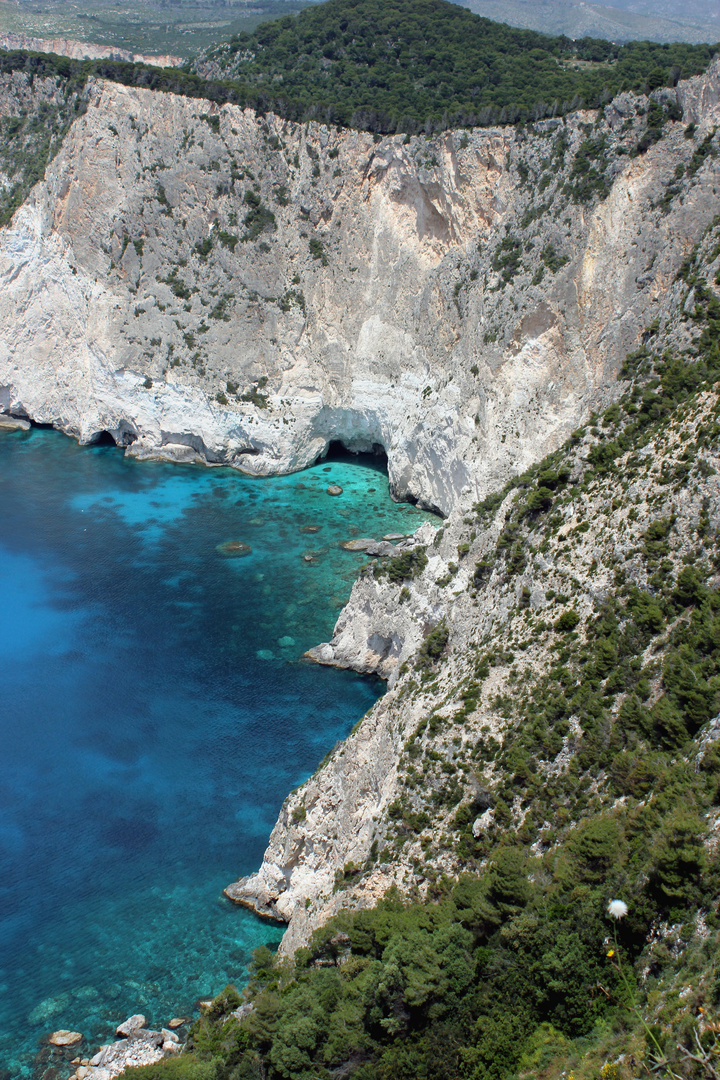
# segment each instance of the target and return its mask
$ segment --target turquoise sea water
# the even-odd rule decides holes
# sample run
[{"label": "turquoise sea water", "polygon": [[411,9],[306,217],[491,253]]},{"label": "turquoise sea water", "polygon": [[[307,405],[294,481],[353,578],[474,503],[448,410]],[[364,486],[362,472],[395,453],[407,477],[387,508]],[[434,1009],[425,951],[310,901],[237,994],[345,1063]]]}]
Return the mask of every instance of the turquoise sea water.
[{"label": "turquoise sea water", "polygon": [[[221,895],[222,886],[257,867],[282,800],[378,698],[381,682],[301,662],[303,650],[329,637],[364,555],[340,549],[344,539],[412,531],[430,515],[391,501],[380,465],[340,459],[288,477],[254,481],[229,470],[132,462],[112,447],[83,448],[53,431],[0,434],[0,1079],[41,1076],[52,1066],[60,1079],[72,1071],[60,1054],[40,1045],[44,1036],[58,1028],[78,1029],[87,1037],[80,1054],[89,1055],[129,1013],[142,1011],[153,1025],[194,1013],[196,1002],[243,978],[251,949],[278,941],[282,931],[229,904]],[[251,546],[244,556],[222,547],[229,541]],[[325,494],[330,482],[345,488],[339,499]]]}]

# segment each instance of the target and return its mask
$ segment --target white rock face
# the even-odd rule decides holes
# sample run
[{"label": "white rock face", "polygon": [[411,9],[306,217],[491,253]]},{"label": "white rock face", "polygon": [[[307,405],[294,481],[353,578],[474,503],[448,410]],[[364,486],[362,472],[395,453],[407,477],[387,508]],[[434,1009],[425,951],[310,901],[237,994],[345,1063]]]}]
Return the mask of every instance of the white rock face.
[{"label": "white rock face", "polygon": [[[609,197],[593,210],[568,202],[561,217],[525,218],[540,198],[518,175],[519,162],[539,170],[555,136],[548,128],[517,143],[514,128],[448,134],[432,141],[389,136],[376,144],[368,134],[298,126],[242,109],[98,82],[90,88],[87,113],[76,121],[42,182],[0,235],[0,408],[51,424],[88,443],[105,431],[135,456],[224,463],[260,475],[302,469],[338,440],[355,450],[385,449],[393,491],[444,512],[475,499],[561,442],[592,408],[614,394],[613,376],[655,315],[680,263],[717,208],[710,186],[691,183],[666,214],[653,205],[691,149],[681,124],[669,125],[670,137],[640,157],[618,159],[618,174]],[[682,91],[703,135],[718,118],[718,66]],[[524,259],[509,288],[497,268],[497,245],[504,234],[522,239]],[[569,261],[554,273],[543,270],[539,254],[549,242]],[[567,124],[568,158],[583,138],[581,114]],[[248,219],[259,202],[267,228],[254,236]]]},{"label": "white rock face", "polygon": [[[389,688],[394,684],[399,666],[417,651],[429,629],[433,628],[443,617],[445,605],[440,594],[416,596],[412,605],[398,604],[398,590],[366,574],[354,584],[351,596],[336,624],[331,643],[324,643],[310,650],[307,655],[319,663],[378,675],[387,680]],[[418,529],[411,541],[399,546],[396,550],[412,550],[432,544],[436,529],[427,523]],[[430,551],[430,570],[440,560]]]},{"label": "white rock face", "polygon": [[119,48],[102,46],[94,43],[63,38],[43,39],[22,33],[0,32],[0,48],[7,50],[25,50],[55,54],[79,60],[107,58],[148,64],[161,67],[179,66],[183,62],[181,57],[170,54],[164,54],[152,56],[133,52]]}]

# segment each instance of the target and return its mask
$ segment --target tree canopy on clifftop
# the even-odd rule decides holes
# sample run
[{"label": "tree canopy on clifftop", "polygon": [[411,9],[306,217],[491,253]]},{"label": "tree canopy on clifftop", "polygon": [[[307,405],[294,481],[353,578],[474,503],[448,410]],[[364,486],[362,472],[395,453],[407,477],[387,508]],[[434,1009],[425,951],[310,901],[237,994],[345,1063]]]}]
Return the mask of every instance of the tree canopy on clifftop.
[{"label": "tree canopy on clifftop", "polygon": [[197,72],[212,71],[242,87],[254,103],[295,120],[313,119],[380,132],[438,130],[452,126],[513,122],[563,113],[580,106],[597,107],[625,88],[645,93],[705,70],[718,46],[640,42],[618,45],[601,39],[553,37],[491,21],[445,0],[329,0],[300,13],[267,23],[205,53],[195,65]]},{"label": "tree canopy on clifftop", "polygon": [[559,115],[582,107],[597,108],[625,89],[646,94],[706,70],[720,46],[639,42],[618,45],[601,39],[554,37],[490,21],[444,0],[329,0],[298,14],[263,24],[251,34],[243,33],[205,53],[186,69],[165,68],[111,59],[76,61],[67,58],[18,50],[0,53],[0,73],[24,72],[31,78],[57,77],[65,84],[66,94],[77,94],[90,76],[144,88],[272,112],[297,123],[312,120],[379,133],[435,133],[449,128],[523,122]]}]

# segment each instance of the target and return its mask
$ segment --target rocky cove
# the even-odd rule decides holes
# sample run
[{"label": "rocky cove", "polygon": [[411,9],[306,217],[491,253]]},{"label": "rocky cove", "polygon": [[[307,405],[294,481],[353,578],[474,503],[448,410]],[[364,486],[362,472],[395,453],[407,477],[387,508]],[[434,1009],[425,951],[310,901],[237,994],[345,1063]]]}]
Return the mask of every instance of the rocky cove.
[{"label": "rocky cove", "polygon": [[[53,425],[87,443],[107,433],[133,456],[228,464],[256,475],[283,473],[312,464],[334,439],[352,450],[385,450],[393,493],[447,513],[480,497],[564,439],[598,401],[612,397],[617,366],[667,302],[667,290],[683,258],[714,213],[712,182],[685,180],[666,208],[661,200],[694,148],[682,134],[689,121],[709,133],[717,105],[716,67],[677,89],[686,121],[671,123],[663,141],[638,158],[628,156],[645,124],[644,105],[628,96],[607,107],[598,129],[605,141],[597,162],[609,187],[607,198],[593,206],[570,195],[574,156],[598,118],[591,114],[537,124],[532,132],[501,128],[410,139],[295,125],[246,111],[94,81],[87,88],[87,111],[70,128],[45,177],[3,232],[0,263],[3,287],[0,402],[6,411]],[[39,79],[31,92],[18,72],[3,79],[2,112],[8,115],[61,92]]]},{"label": "rocky cove", "polygon": [[[596,112],[514,128],[449,133],[439,138],[385,137],[285,123],[278,118],[95,82],[87,88],[87,112],[72,125],[57,156],[0,238],[0,403],[9,415],[51,425],[90,445],[108,436],[132,458],[228,465],[254,476],[289,473],[317,462],[335,441],[354,451],[384,450],[393,495],[441,512],[447,519],[441,534],[426,525],[390,558],[418,553],[414,570],[401,578],[368,569],[357,581],[330,640],[310,650],[318,662],[382,675],[389,689],[312,777],[286,799],[259,871],[228,887],[227,896],[289,924],[280,951],[290,954],[342,907],[371,905],[393,884],[421,895],[429,879],[417,869],[418,844],[373,861],[389,836],[388,814],[406,787],[399,766],[409,735],[430,711],[453,712],[468,650],[490,631],[508,634],[521,593],[492,579],[478,607],[471,595],[475,567],[499,539],[514,496],[510,492],[492,519],[471,531],[471,508],[562,444],[594,411],[611,406],[623,387],[615,381],[627,354],[641,346],[649,327],[678,349],[690,340],[682,315],[694,303],[679,272],[714,223],[720,179],[714,145],[720,106],[720,70],[717,61],[707,74],[668,91],[683,112],[643,154],[632,153],[644,130],[650,101],[625,95]],[[443,623],[452,655],[423,695],[411,683],[409,664]],[[4,86],[2,112],[10,116],[29,92],[14,75]],[[517,584],[537,613],[549,592],[530,575]],[[501,732],[488,700],[474,725]],[[456,871],[452,849],[434,855],[436,870]],[[699,519],[702,497],[686,498],[686,518]],[[505,669],[493,672],[488,694],[509,677]],[[442,745],[445,761],[460,760],[458,745]],[[51,101],[55,89],[46,83],[31,92]],[[716,517],[714,480],[704,490]],[[536,574],[557,572],[543,555]],[[602,585],[587,586],[587,604]]]}]

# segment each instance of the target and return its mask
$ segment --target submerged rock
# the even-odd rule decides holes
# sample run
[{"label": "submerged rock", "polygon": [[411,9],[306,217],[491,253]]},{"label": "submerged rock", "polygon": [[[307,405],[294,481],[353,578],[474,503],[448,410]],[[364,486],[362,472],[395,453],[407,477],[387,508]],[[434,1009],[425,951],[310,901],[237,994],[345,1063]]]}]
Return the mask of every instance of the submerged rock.
[{"label": "submerged rock", "polygon": [[80,1032],[71,1031],[62,1029],[52,1033],[48,1040],[50,1045],[61,1047],[67,1047],[74,1046],[83,1041],[84,1035]]},{"label": "submerged rock", "polygon": [[65,1011],[70,1003],[70,995],[67,993],[62,993],[43,1000],[31,1011],[28,1017],[28,1021],[33,1026],[37,1026],[45,1022],[54,1016]]},{"label": "submerged rock", "polygon": [[327,494],[333,496],[337,496],[342,495],[343,491],[342,487],[338,485],[330,485],[327,489]]},{"label": "submerged rock", "polygon": [[371,546],[377,543],[373,538],[359,538],[342,542],[340,546],[344,549],[350,551],[366,551]]},{"label": "submerged rock", "polygon": [[233,540],[226,541],[216,546],[216,550],[222,555],[230,557],[240,557],[248,555],[252,553],[252,547],[245,543],[238,541]]}]

